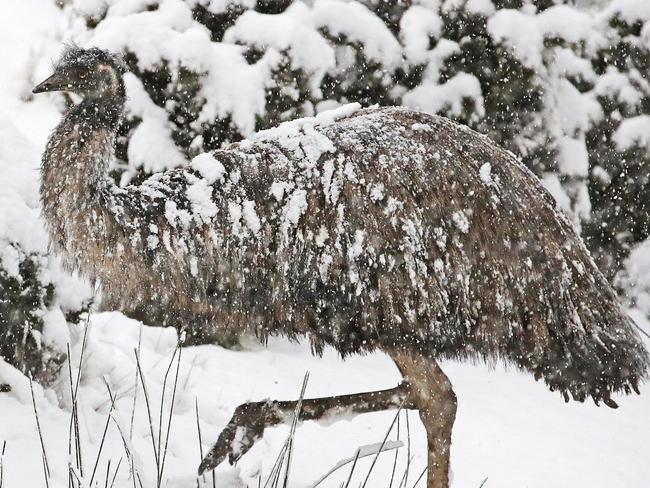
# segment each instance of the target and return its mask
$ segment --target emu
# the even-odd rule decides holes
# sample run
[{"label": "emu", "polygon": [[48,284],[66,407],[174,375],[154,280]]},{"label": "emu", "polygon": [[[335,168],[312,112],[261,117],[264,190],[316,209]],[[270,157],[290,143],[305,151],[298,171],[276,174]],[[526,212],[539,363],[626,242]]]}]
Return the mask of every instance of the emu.
[{"label": "emu", "polygon": [[[151,312],[162,308],[180,326],[199,317],[204,326],[186,331],[198,341],[210,340],[212,330],[253,331],[263,340],[271,335],[309,338],[316,354],[331,345],[343,355],[381,350],[393,359],[404,379],[398,386],[382,391],[305,400],[300,415],[301,420],[398,408],[417,409],[428,435],[428,488],[448,487],[451,435],[458,402],[451,385],[438,363],[441,359],[505,361],[531,373],[568,399],[583,401],[588,397],[616,408],[611,393],[636,391],[647,374],[649,359],[629,317],[621,309],[614,292],[595,265],[579,236],[537,179],[515,157],[476,132],[443,118],[395,107],[360,109],[350,107],[289,123],[192,160],[188,166],[156,174],[137,186],[117,187],[107,175],[117,129],[125,102],[124,65],[119,57],[101,49],[68,46],[55,66],[53,75],[34,88],[33,92],[68,91],[81,95],[82,101],[68,110],[52,134],[43,154],[41,198],[52,246],[69,267],[101,283],[106,307]],[[199,469],[210,470],[227,458],[234,463],[262,436],[265,427],[285,421],[296,402],[265,401],[240,405]]]}]

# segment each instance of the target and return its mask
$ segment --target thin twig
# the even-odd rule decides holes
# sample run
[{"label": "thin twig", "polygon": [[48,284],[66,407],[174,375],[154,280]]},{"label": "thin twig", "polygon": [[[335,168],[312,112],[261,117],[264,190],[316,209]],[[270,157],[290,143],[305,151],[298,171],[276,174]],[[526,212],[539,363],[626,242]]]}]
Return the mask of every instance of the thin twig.
[{"label": "thin twig", "polygon": [[[170,406],[168,419],[167,428],[165,436],[165,440],[164,449],[162,455],[161,470],[160,475],[161,481],[163,475],[165,464],[166,457],[168,450],[169,439],[171,428],[176,395],[178,386],[179,373],[181,361],[182,354],[182,350],[180,340],[177,347],[178,349],[178,355],[173,387],[172,392],[171,404]],[[161,406],[162,404],[162,397],[161,399]],[[162,407],[161,410],[162,413]]]},{"label": "thin twig", "polygon": [[420,481],[423,477],[427,470],[427,469],[426,465],[425,467],[418,478],[413,486],[413,488],[417,488],[416,487]]},{"label": "thin twig", "polygon": [[650,334],[647,332],[640,326],[634,322],[633,322],[637,329],[645,336],[649,339],[650,339]]},{"label": "thin twig", "polygon": [[6,447],[6,439],[3,443],[2,450],[0,454],[0,488],[4,487],[3,486],[4,476],[4,458]]},{"label": "thin twig", "polygon": [[69,474],[74,475],[75,479],[76,478],[78,486],[80,488],[82,487],[82,481],[79,475],[73,466],[69,464],[68,468],[69,472]]},{"label": "thin twig", "polygon": [[199,412],[198,397],[195,397],[195,411],[197,430],[199,444],[199,448],[200,456],[199,460],[200,462],[203,458],[202,437],[202,436],[199,418]]},{"label": "thin twig", "polygon": [[365,479],[362,485],[362,488],[365,488],[371,473],[373,470],[377,460],[382,451],[385,444],[397,420],[402,409],[402,406],[400,406],[389,428],[386,433],[382,442],[372,462]]},{"label": "thin twig", "polygon": [[[132,441],[133,436],[134,420],[135,415],[137,398],[138,390],[138,371],[136,366],[134,384],[134,392],[133,403],[130,422],[129,440]],[[138,341],[137,354],[140,354],[142,341],[142,331],[144,325],[140,324],[138,337]]]},{"label": "thin twig", "polygon": [[[110,458],[107,463],[107,466],[105,479],[104,488],[108,488],[108,483],[110,472],[110,468],[111,462]],[[92,482],[88,485],[92,487]]]},{"label": "thin twig", "polygon": [[[163,433],[162,432],[164,412],[164,402],[165,396],[168,377],[174,362],[174,359],[179,348],[175,346],[172,356],[168,365],[164,376],[160,400],[160,406],[159,417],[158,430],[157,449],[160,457],[162,451],[162,447],[161,445]],[[160,487],[160,478],[161,474],[159,471],[158,476],[158,481],[157,483]]]},{"label": "thin twig", "polygon": [[[406,480],[408,473],[408,469],[405,469],[401,480],[399,485],[397,485],[401,488],[406,486]],[[412,457],[408,458],[407,459],[407,465],[410,465],[411,460],[412,462]]]},{"label": "thin twig", "polygon": [[36,405],[32,378],[30,374],[29,379],[31,393],[34,412],[42,451],[42,457],[44,473],[45,477],[46,487],[49,488],[49,481],[50,473],[49,464],[46,451],[41,427],[38,413]]},{"label": "thin twig", "polygon": [[74,396],[75,402],[74,408],[75,416],[75,442],[79,474],[83,479],[83,464],[81,442],[81,438],[79,428],[79,418],[78,399],[78,395],[84,359],[86,351],[90,328],[90,313],[88,313],[86,319],[79,362]]},{"label": "thin twig", "polygon": [[[100,443],[95,462],[91,476],[89,484],[92,487],[93,482],[99,463],[101,455],[107,434],[112,412],[115,404],[111,403],[104,428],[102,437]],[[103,378],[104,383],[108,386],[107,378]],[[107,478],[108,476],[108,470],[107,472]],[[110,463],[109,466],[110,469]]]},{"label": "thin twig", "polygon": [[153,421],[151,411],[151,409],[148,392],[147,390],[143,372],[141,366],[138,352],[135,350],[136,358],[136,365],[140,378],[144,393],[147,412],[149,423],[151,437],[154,454],[157,473],[159,473],[160,467],[159,453],[156,448],[156,437],[154,433]]},{"label": "thin twig", "polygon": [[275,486],[283,462],[287,446],[286,442],[284,443],[279,453],[268,477],[264,485],[264,488],[271,487]]},{"label": "thin twig", "polygon": [[113,475],[109,488],[113,488],[116,478],[122,462],[123,457],[120,457],[116,468]]},{"label": "thin twig", "polygon": [[[319,486],[336,471],[349,464],[355,461],[355,457],[352,457],[341,460],[331,469],[311,486],[315,488]],[[358,459],[359,459],[377,454],[377,445],[361,446],[357,449],[359,452]],[[402,442],[398,440],[383,446],[382,451],[396,450],[403,446]]]},{"label": "thin twig", "polygon": [[[71,459],[73,450],[72,446],[73,434],[73,423],[72,416],[74,412],[75,399],[74,398],[74,390],[72,377],[71,354],[70,344],[67,342],[68,371],[70,395],[71,395],[71,416],[69,425],[68,448],[68,459]],[[68,484],[69,488],[73,488],[73,483],[72,476],[70,470],[68,470]]]},{"label": "thin twig", "polygon": [[[129,442],[125,436],[119,424],[115,418],[111,416],[115,424],[123,442],[123,446],[130,466],[131,477],[133,484],[133,488],[137,488],[136,483],[136,478],[140,478],[135,467],[135,462],[133,456],[129,447]],[[109,386],[107,382],[106,385],[110,401],[114,409],[115,399]]]},{"label": "thin twig", "polygon": [[[196,413],[196,431],[199,437],[199,457],[200,455],[199,462],[203,461],[203,436],[201,436],[201,422],[199,422],[199,401],[198,397],[194,397],[194,410]],[[196,482],[196,486],[199,486],[199,480],[197,477]],[[205,475],[201,475],[201,479],[205,480]]]},{"label": "thin twig", "polygon": [[294,412],[294,416],[288,441],[289,443],[287,457],[287,461],[284,478],[283,488],[287,488],[288,481],[292,455],[293,440],[295,433],[295,431],[302,408],[302,404],[304,397],[309,377],[309,372],[306,372],[303,381],[303,383],[299,399]]},{"label": "thin twig", "polygon": [[[392,488],[392,486],[396,470],[397,461],[399,452],[397,449],[395,452],[394,461],[392,469],[391,476],[389,484],[389,488]],[[400,418],[398,415],[397,424],[397,441],[400,441]]]},{"label": "thin twig", "polygon": [[360,449],[357,449],[351,468],[348,478],[345,484],[345,488],[349,488],[348,487],[350,483],[357,463],[360,453]]},{"label": "thin twig", "polygon": [[[76,380],[73,387],[72,372],[72,357],[69,343],[67,344],[68,362],[69,382],[71,397],[71,414],[69,428],[69,457],[72,457],[73,441],[74,439],[74,448],[75,460],[80,474],[83,478],[83,466],[82,453],[78,417],[78,392],[83,364],[90,328],[90,314],[88,313],[86,318]],[[69,486],[73,486],[70,469],[68,473],[69,481]]]},{"label": "thin twig", "polygon": [[488,479],[487,476],[481,483],[479,486],[479,488],[483,488]]},{"label": "thin twig", "polygon": [[[295,431],[295,424],[297,423],[299,414],[302,408],[302,402],[304,397],[304,393],[309,375],[307,372],[303,381],[303,386],[301,390],[301,394],[296,405],[289,435],[282,447],[278,455],[270,473],[264,485],[264,488],[276,488],[279,482],[280,475],[286,454],[289,449],[293,434]],[[285,471],[285,475],[289,475]]]},{"label": "thin twig", "polygon": [[[195,397],[195,406],[197,429],[198,435],[200,456],[200,460],[204,459],[203,458],[202,437],[200,423],[199,418],[200,420],[199,410],[198,399],[199,398]],[[211,471],[212,478],[212,482],[213,488],[216,488],[216,476],[214,470]],[[260,484],[261,482],[261,475],[258,478],[258,488],[261,488]],[[202,475],[202,479],[205,480],[205,475]],[[198,484],[198,477],[197,482]]]},{"label": "thin twig", "polygon": [[407,431],[407,463],[404,474],[403,479],[403,486],[400,482],[400,487],[405,486],[408,481],[408,477],[410,469],[410,463],[412,459],[411,452],[411,444],[410,429],[409,414],[408,410],[405,410],[405,414]]}]

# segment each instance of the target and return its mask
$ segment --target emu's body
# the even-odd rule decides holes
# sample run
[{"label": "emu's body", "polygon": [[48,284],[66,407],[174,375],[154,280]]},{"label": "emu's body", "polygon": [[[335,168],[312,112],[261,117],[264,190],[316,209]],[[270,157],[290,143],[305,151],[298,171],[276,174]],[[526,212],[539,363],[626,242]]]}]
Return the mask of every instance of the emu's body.
[{"label": "emu's body", "polygon": [[[326,344],[345,354],[381,349],[393,358],[407,380],[381,408],[387,408],[399,400],[420,409],[430,439],[429,487],[446,486],[450,432],[455,412],[454,392],[435,361],[440,358],[503,358],[543,378],[551,388],[583,401],[588,395],[612,405],[611,392],[636,390],[649,365],[646,353],[609,285],[595,266],[584,245],[538,180],[514,157],[475,132],[447,120],[400,108],[349,110],[283,125],[225,149],[196,158],[190,166],[153,176],[139,186],[117,188],[106,175],[123,100],[123,88],[99,97],[88,97],[70,111],[51,136],[43,158],[42,199],[53,245],[71,267],[101,282],[108,307],[135,310],[148,315],[162,308],[178,324],[200,321],[216,329],[253,330],[259,335],[309,336],[317,352]],[[223,453],[214,454],[207,468],[223,459]],[[245,416],[246,408],[230,424],[236,427]]]}]

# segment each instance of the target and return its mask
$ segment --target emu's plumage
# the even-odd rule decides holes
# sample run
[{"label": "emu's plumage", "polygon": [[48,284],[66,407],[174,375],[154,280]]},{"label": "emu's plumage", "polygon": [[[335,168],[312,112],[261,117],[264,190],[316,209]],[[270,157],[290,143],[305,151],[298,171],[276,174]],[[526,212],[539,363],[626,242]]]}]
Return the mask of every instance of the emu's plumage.
[{"label": "emu's plumage", "polygon": [[[611,391],[635,389],[648,370],[648,357],[627,315],[622,311],[610,286],[595,266],[578,235],[539,182],[516,158],[480,135],[448,120],[400,108],[369,109],[294,122],[194,160],[190,166],[155,175],[139,186],[115,187],[106,175],[117,121],[110,116],[87,122],[100,103],[90,97],[72,109],[52,135],[44,155],[42,197],[52,242],[71,267],[101,282],[107,307],[126,309],[152,317],[160,309],[179,327],[192,323],[238,331],[253,330],[258,334],[308,335],[318,352],[327,343],[345,355],[376,349],[409,351],[434,358],[504,359],[543,378],[549,386],[582,401],[587,396],[608,402]],[[98,111],[122,110],[123,95]],[[204,327],[194,327],[188,333],[206,334],[196,340],[209,340]]]}]

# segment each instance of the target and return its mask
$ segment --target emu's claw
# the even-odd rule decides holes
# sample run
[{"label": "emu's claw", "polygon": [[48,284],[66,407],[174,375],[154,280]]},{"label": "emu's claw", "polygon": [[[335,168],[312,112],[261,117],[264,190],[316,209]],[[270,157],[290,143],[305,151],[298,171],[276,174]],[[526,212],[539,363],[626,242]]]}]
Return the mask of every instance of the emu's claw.
[{"label": "emu's claw", "polygon": [[198,471],[199,475],[217,467],[227,456],[230,464],[234,464],[262,437],[265,427],[274,424],[275,416],[272,402],[255,402],[240,405],[236,409],[230,421],[220,434],[217,441],[201,462]]},{"label": "emu's claw", "polygon": [[239,460],[263,435],[265,428],[284,423],[291,424],[297,411],[299,420],[315,420],[327,417],[332,418],[336,416],[373,412],[397,408],[417,408],[411,397],[411,388],[408,382],[404,381],[398,387],[379,391],[293,401],[269,401],[249,403],[238,406],[229,422],[210,451],[202,461],[199,468],[199,475],[218,466],[228,456],[231,465]]}]

